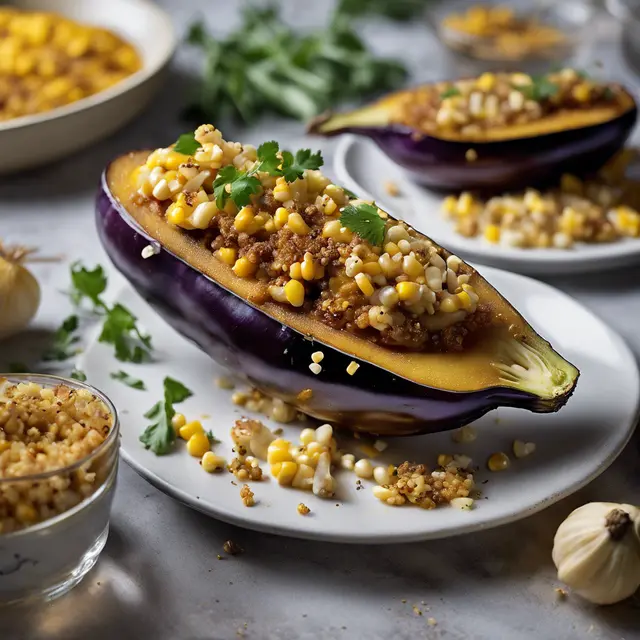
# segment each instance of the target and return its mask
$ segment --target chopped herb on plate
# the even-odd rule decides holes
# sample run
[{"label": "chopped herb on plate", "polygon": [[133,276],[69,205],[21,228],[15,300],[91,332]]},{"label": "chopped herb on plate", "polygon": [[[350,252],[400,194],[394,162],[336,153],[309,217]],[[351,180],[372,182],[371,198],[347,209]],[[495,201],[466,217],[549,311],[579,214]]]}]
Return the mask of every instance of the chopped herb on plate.
[{"label": "chopped herb on plate", "polygon": [[78,353],[77,344],[80,338],[77,334],[79,323],[77,315],[71,315],[64,320],[53,336],[53,342],[50,348],[43,354],[43,361],[65,361]]},{"label": "chopped herb on plate", "polygon": [[117,372],[109,374],[112,379],[120,381],[127,386],[134,389],[141,390],[146,390],[146,387],[144,381],[131,376],[124,371],[120,370]]},{"label": "chopped herb on plate", "polygon": [[83,382],[87,381],[87,377],[83,370],[74,369],[70,374],[70,378],[73,379]]}]

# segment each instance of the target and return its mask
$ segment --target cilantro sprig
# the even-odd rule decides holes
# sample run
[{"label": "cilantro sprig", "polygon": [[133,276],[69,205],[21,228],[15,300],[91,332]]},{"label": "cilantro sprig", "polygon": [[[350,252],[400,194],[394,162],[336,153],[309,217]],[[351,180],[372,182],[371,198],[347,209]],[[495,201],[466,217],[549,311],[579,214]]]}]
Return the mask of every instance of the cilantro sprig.
[{"label": "cilantro sprig", "polygon": [[178,139],[174,145],[174,151],[181,153],[185,155],[192,156],[201,146],[199,142],[195,138],[194,133],[187,133],[180,135]]},{"label": "cilantro sprig", "polygon": [[461,94],[460,90],[457,87],[453,86],[448,88],[440,93],[440,98],[444,100],[445,99],[451,97],[457,96]]},{"label": "cilantro sprig", "polygon": [[78,347],[76,346],[80,339],[77,333],[79,322],[77,315],[71,315],[66,318],[54,334],[53,338],[53,342],[49,349],[43,355],[43,361],[62,361],[67,360],[78,353]]},{"label": "cilantro sprig", "polygon": [[144,381],[136,378],[128,374],[124,370],[120,370],[117,372],[109,374],[111,378],[119,381],[131,388],[139,390],[146,390],[146,387]]},{"label": "cilantro sprig", "polygon": [[377,207],[367,203],[360,203],[358,204],[348,204],[342,211],[340,219],[341,224],[360,236],[363,240],[367,241],[376,246],[381,246],[384,238],[385,220],[379,216]]},{"label": "cilantro sprig", "polygon": [[163,383],[163,400],[156,403],[143,415],[148,419],[154,421],[145,430],[139,439],[146,449],[150,450],[157,455],[167,455],[172,449],[177,436],[172,425],[172,419],[175,414],[174,404],[178,404],[194,394],[179,381],[169,377],[165,377]]},{"label": "cilantro sprig", "polygon": [[70,295],[73,302],[79,306],[86,298],[93,306],[93,310],[104,316],[102,328],[99,338],[100,342],[113,345],[115,349],[115,355],[118,360],[128,362],[139,363],[150,359],[150,353],[153,348],[150,336],[142,333],[137,324],[137,318],[125,307],[118,303],[112,306],[107,305],[101,297],[107,286],[107,278],[103,268],[99,265],[92,269],[88,269],[78,262],[71,264],[72,289]]},{"label": "cilantro sprig", "polygon": [[217,208],[222,209],[230,198],[240,208],[250,203],[252,195],[259,193],[261,188],[261,183],[257,176],[260,171],[273,176],[283,177],[288,182],[293,182],[302,176],[306,169],[317,169],[324,163],[320,152],[313,153],[308,149],[298,150],[295,155],[288,151],[280,151],[278,142],[268,141],[259,146],[257,150],[257,161],[252,168],[247,171],[242,171],[232,165],[224,166],[219,172],[213,183],[213,187]]},{"label": "cilantro sprig", "polygon": [[544,76],[532,76],[532,82],[529,84],[519,84],[513,85],[515,89],[521,92],[526,99],[535,101],[536,102],[542,102],[556,95],[559,91],[559,86],[555,83],[551,81],[548,77],[543,75]]}]

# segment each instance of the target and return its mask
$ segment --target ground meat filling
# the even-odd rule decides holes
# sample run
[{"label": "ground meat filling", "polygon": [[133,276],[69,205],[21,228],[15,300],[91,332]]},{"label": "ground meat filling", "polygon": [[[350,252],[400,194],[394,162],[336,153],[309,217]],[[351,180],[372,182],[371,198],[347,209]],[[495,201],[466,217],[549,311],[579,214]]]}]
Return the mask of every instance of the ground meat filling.
[{"label": "ground meat filling", "polygon": [[[457,257],[450,255],[400,221],[396,221],[376,207],[348,194],[317,170],[307,169],[289,183],[282,177],[254,172],[261,185],[244,207],[228,199],[223,207],[213,193],[213,181],[221,168],[233,164],[238,170],[251,171],[258,161],[255,148],[223,140],[220,132],[209,124],[198,128],[193,138],[202,146],[190,157],[169,148],[153,151],[134,176],[138,186],[136,200],[207,246],[213,258],[229,266],[237,277],[257,280],[266,284],[264,298],[258,302],[270,301],[289,306],[294,311],[310,315],[332,328],[343,330],[386,347],[416,351],[457,351],[468,348],[480,330],[492,322],[490,312],[483,306],[470,280],[474,272]],[[380,239],[373,244],[342,223],[345,209],[368,216],[365,224],[377,226]],[[371,216],[378,216],[383,222],[370,222]],[[364,236],[373,227],[365,227]]]}]

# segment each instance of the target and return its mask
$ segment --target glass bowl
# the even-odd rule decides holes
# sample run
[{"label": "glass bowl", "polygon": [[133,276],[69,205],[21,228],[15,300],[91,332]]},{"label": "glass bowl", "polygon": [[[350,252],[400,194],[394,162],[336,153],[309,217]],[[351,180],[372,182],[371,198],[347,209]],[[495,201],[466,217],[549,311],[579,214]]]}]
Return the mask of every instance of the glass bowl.
[{"label": "glass bowl", "polygon": [[[435,3],[427,13],[428,21],[437,38],[445,46],[453,60],[461,66],[460,74],[476,75],[484,71],[522,71],[532,73],[548,71],[551,65],[570,65],[583,38],[585,29],[595,15],[596,9],[588,0],[566,0],[562,2],[508,2],[492,0],[472,4],[466,1],[455,0]],[[493,38],[468,33],[452,29],[443,24],[444,19],[452,14],[464,13],[473,5],[486,7],[503,6],[513,9],[518,17],[535,17],[540,24],[554,29],[562,35],[557,41],[547,36],[544,46],[523,47],[521,38],[512,37],[509,46],[499,47]]]},{"label": "glass bowl", "polygon": [[112,427],[105,440],[87,456],[68,466],[35,475],[12,478],[0,478],[0,502],[16,491],[23,495],[25,491],[37,491],[39,487],[57,487],[59,481],[65,482],[85,472],[96,473],[91,492],[73,507],[39,523],[8,533],[0,534],[0,606],[35,599],[50,600],[62,595],[78,584],[95,564],[107,540],[111,507],[116,484],[119,442],[119,423],[116,409],[108,398],[98,390],[84,383],[56,376],[35,374],[0,374],[11,383],[34,382],[47,389],[63,384],[73,389],[88,391],[102,401],[111,415]]}]

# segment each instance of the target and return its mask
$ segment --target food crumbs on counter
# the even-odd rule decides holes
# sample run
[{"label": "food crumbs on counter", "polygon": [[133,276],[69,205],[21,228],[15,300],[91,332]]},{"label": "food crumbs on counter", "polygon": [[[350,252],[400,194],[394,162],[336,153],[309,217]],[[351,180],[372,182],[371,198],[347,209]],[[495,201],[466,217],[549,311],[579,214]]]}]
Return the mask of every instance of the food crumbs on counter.
[{"label": "food crumbs on counter", "polygon": [[505,470],[509,468],[510,464],[510,459],[505,453],[501,452],[496,452],[490,456],[487,462],[487,466],[490,471],[497,472]]},{"label": "food crumbs on counter", "polygon": [[255,505],[254,492],[250,489],[249,485],[245,484],[241,489],[240,496],[243,502],[246,507],[251,507]]},{"label": "food crumbs on counter", "polygon": [[477,160],[478,156],[477,152],[475,149],[471,148],[466,151],[465,155],[465,159],[469,162],[473,162]]},{"label": "food crumbs on counter", "polygon": [[391,197],[396,197],[400,195],[400,189],[397,183],[388,179],[384,184],[384,188],[388,195],[393,196]]},{"label": "food crumbs on counter", "polygon": [[536,448],[536,444],[529,442],[524,442],[516,439],[513,443],[513,452],[516,458],[523,458],[528,456],[535,452]]},{"label": "food crumbs on counter", "polygon": [[402,604],[403,603],[405,603],[408,601],[405,599],[401,599]]},{"label": "food crumbs on counter", "polygon": [[309,365],[309,370],[310,368],[311,372],[317,375],[321,373],[322,369],[321,365],[318,364],[314,362]]},{"label": "food crumbs on counter", "polygon": [[313,396],[313,392],[311,388],[306,388],[299,392],[297,396],[297,400],[302,402],[310,400]]},{"label": "food crumbs on counter", "polygon": [[347,366],[346,371],[349,375],[353,376],[357,371],[360,367],[360,365],[354,361],[351,361],[349,365]]},{"label": "food crumbs on counter", "polygon": [[435,626],[437,625],[437,621],[432,617],[431,617],[427,619],[428,624],[431,626]]},{"label": "food crumbs on counter", "polygon": [[310,513],[310,508],[303,503],[299,503],[297,507],[297,509],[298,513],[302,515],[306,515]]},{"label": "food crumbs on counter", "polygon": [[263,477],[263,472],[259,465],[259,461],[255,457],[246,455],[247,451],[243,446],[236,446],[237,457],[235,457],[227,467],[229,472],[235,475],[238,480],[243,481],[251,480],[254,481],[261,481]]},{"label": "food crumbs on counter", "polygon": [[415,605],[414,606],[413,604],[412,609],[415,615],[421,616],[423,615],[421,610]]},{"label": "food crumbs on counter", "polygon": [[274,430],[273,429],[272,433],[277,436],[278,435],[282,435],[283,431],[283,429],[282,428],[278,428]]},{"label": "food crumbs on counter", "polygon": [[565,600],[568,596],[568,592],[560,587],[556,587],[558,588],[555,588],[555,592],[559,600]]},{"label": "food crumbs on counter", "polygon": [[219,388],[227,390],[232,390],[235,388],[235,384],[233,380],[226,376],[220,376],[215,379],[216,384]]},{"label": "food crumbs on counter", "polygon": [[222,555],[218,554],[217,553],[217,558],[218,560],[222,560],[224,559]]},{"label": "food crumbs on counter", "polygon": [[232,540],[228,540],[224,542],[223,547],[224,552],[230,555],[234,556],[243,553],[244,549]]}]

